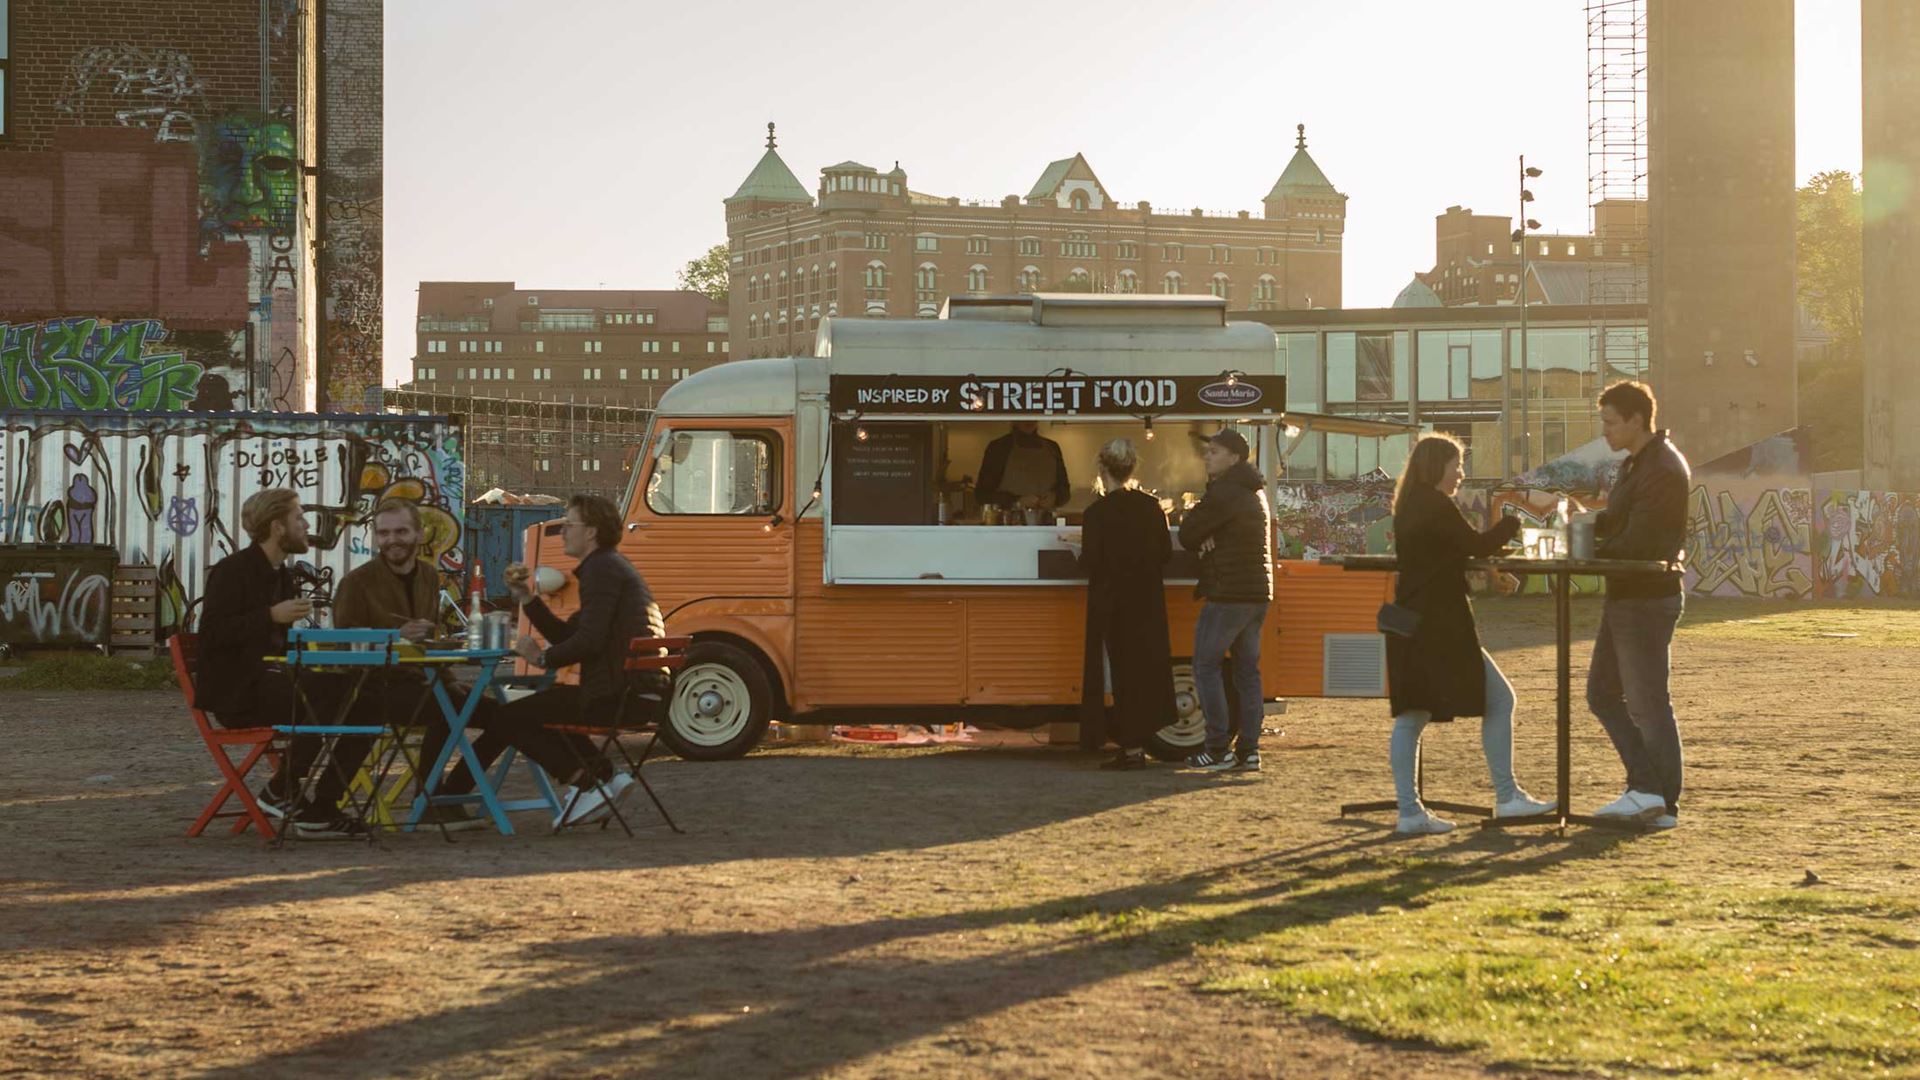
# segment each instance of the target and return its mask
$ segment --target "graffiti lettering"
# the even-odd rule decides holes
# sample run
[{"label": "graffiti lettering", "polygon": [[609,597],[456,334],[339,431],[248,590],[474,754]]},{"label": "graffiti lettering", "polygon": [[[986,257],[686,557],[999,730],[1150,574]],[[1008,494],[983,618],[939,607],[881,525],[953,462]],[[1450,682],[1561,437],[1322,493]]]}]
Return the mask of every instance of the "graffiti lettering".
[{"label": "graffiti lettering", "polygon": [[147,342],[164,342],[167,333],[157,321],[143,320],[109,323],[88,318],[71,318],[16,325],[0,322],[0,409],[41,410],[103,410],[174,411],[187,408],[196,396],[205,369],[176,351],[146,353]]},{"label": "graffiti lettering", "polygon": [[0,623],[12,632],[5,636],[18,639],[23,623],[26,640],[37,643],[96,643],[103,640],[108,615],[111,585],[105,576],[70,569],[63,572],[43,571],[17,573],[0,594]]},{"label": "graffiti lettering", "polygon": [[1819,553],[1818,595],[1823,598],[1858,599],[1919,596],[1920,560],[1920,496],[1868,491],[1824,492],[1816,522],[1817,549]]},{"label": "graffiti lettering", "polygon": [[1743,503],[1732,489],[1711,490],[1704,484],[1695,487],[1689,499],[1688,546],[1688,586],[1695,593],[1770,598],[1808,598],[1811,594],[1812,583],[1810,542],[1811,490],[1803,488],[1763,488]]},{"label": "graffiti lettering", "polygon": [[190,107],[203,90],[185,53],[166,48],[144,49],[130,45],[89,47],[73,57],[67,89],[55,103],[56,109],[69,114],[77,112],[92,90],[95,80],[106,74],[114,80],[109,92],[117,98],[138,94],[144,105],[115,109],[114,116],[122,126],[154,130],[156,141],[192,142],[195,137],[194,119]]}]

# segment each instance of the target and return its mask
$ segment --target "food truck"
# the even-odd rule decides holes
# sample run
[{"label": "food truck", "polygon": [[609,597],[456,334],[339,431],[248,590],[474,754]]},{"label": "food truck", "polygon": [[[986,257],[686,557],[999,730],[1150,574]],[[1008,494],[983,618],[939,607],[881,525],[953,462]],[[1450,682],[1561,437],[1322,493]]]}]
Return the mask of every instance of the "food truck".
[{"label": "food truck", "polygon": [[[1379,437],[1407,433],[1408,426],[1288,411],[1276,340],[1265,325],[1227,322],[1224,301],[1212,297],[1045,294],[950,300],[938,319],[826,318],[813,356],[736,360],[692,375],[662,396],[629,484],[621,549],[647,580],[673,634],[694,639],[662,724],[662,736],[683,757],[738,757],[758,743],[771,721],[811,724],[953,723],[1023,727],[1076,721],[1081,698],[1086,588],[1072,549],[1082,510],[1095,499],[1096,450],[1115,436],[1133,439],[1141,461],[1134,479],[1160,498],[1174,528],[1205,489],[1204,440],[1227,425],[1245,435],[1272,493],[1291,446],[1314,428]],[[1280,560],[1260,661],[1268,698],[1384,695],[1384,648],[1373,622],[1391,579]],[[1183,755],[1203,742],[1204,724],[1188,661],[1197,613],[1195,556],[1177,549],[1165,579],[1178,710],[1148,747],[1163,758]],[[1051,443],[1066,468],[1065,488],[1021,494],[1017,486],[1050,487],[1030,451],[999,462],[996,490],[981,490],[982,464],[1016,424],[1025,450]],[[555,521],[528,530],[530,562],[570,571]],[[562,612],[574,604],[572,576],[550,603]]]}]

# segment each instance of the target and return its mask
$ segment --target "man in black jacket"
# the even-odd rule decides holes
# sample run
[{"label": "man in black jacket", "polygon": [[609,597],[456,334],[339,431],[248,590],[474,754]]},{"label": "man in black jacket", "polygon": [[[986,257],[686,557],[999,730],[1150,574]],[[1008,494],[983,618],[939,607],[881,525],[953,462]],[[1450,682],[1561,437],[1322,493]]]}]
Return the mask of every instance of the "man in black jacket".
[{"label": "man in black jacket", "polygon": [[1596,521],[1597,557],[1669,561],[1675,568],[1666,572],[1610,576],[1588,678],[1587,701],[1613,742],[1627,771],[1627,791],[1595,812],[1597,816],[1626,818],[1668,828],[1675,824],[1682,784],[1682,747],[1669,691],[1670,645],[1684,606],[1680,565],[1684,555],[1691,476],[1687,460],[1655,426],[1656,406],[1651,390],[1637,381],[1610,385],[1599,399],[1602,431],[1610,447],[1630,454]]},{"label": "man in black jacket", "polygon": [[[1209,480],[1203,499],[1186,514],[1178,531],[1182,548],[1199,553],[1199,576],[1195,594],[1205,601],[1196,624],[1192,669],[1207,725],[1206,749],[1186,759],[1189,766],[1210,771],[1259,771],[1258,743],[1264,716],[1259,664],[1261,631],[1272,596],[1272,524],[1263,477],[1249,462],[1250,448],[1244,437],[1228,428],[1212,436],[1203,453]],[[1223,664],[1229,651],[1233,659],[1232,691],[1239,715],[1238,733],[1232,729]]]},{"label": "man in black jacket", "polygon": [[531,636],[523,636],[514,647],[530,663],[547,670],[580,665],[579,685],[558,684],[500,708],[493,724],[475,746],[483,760],[491,760],[508,739],[557,777],[574,773],[575,753],[594,764],[591,772],[573,777],[574,785],[588,789],[574,803],[568,824],[591,823],[610,814],[609,801],[623,800],[636,782],[624,772],[614,773],[606,761],[594,761],[591,744],[578,734],[563,737],[574,745],[571,753],[558,735],[544,731],[544,723],[609,724],[630,684],[625,663],[631,638],[665,636],[664,621],[644,579],[617,548],[622,525],[620,512],[608,498],[578,494],[571,499],[563,526],[563,551],[579,560],[574,573],[579,586],[580,609],[562,622],[530,589],[528,568],[516,565],[506,571],[510,590],[548,645],[543,647]]},{"label": "man in black jacket", "polygon": [[[294,687],[289,675],[264,658],[286,653],[288,627],[312,613],[313,601],[298,596],[287,558],[309,550],[304,510],[293,490],[278,488],[257,492],[242,505],[241,525],[253,543],[217,562],[208,573],[199,624],[200,656],[195,681],[195,703],[225,728],[261,727],[292,722],[338,723],[337,708],[352,688],[352,677],[326,673],[304,673],[299,682],[312,711],[295,716]],[[310,802],[296,807],[292,802],[324,744],[321,736],[294,737],[278,773],[260,794],[261,807],[277,817],[292,812],[297,835],[348,835],[357,829],[336,807],[342,793],[372,744],[366,737],[341,737],[335,746],[331,764],[315,781]],[[356,716],[369,710],[356,704]]]}]

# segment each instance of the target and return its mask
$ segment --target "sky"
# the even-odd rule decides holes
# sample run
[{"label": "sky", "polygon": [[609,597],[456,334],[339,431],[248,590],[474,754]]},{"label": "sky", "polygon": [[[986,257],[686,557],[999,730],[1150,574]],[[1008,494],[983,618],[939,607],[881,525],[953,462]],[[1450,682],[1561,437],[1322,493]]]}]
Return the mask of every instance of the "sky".
[{"label": "sky", "polygon": [[[1310,154],[1346,196],[1345,307],[1386,306],[1414,272],[1433,266],[1433,217],[1455,204],[1486,213],[1513,213],[1518,154],[1542,169],[1531,214],[1550,232],[1588,231],[1586,20],[1582,0],[1304,0],[1056,5],[998,0],[799,3],[758,0],[396,0],[386,6],[385,258],[387,383],[410,377],[417,284],[423,280],[508,280],[524,288],[674,288],[678,269],[726,237],[723,204],[763,154],[766,123],[778,123],[780,155],[810,190],[823,167],[850,158],[887,170],[898,160],[915,191],[980,200],[1025,193],[1049,161],[1082,152],[1115,200],[1166,209],[1254,210],[1292,155],[1296,124],[1305,123]],[[1797,173],[1861,168],[1859,0],[1797,0]]]}]

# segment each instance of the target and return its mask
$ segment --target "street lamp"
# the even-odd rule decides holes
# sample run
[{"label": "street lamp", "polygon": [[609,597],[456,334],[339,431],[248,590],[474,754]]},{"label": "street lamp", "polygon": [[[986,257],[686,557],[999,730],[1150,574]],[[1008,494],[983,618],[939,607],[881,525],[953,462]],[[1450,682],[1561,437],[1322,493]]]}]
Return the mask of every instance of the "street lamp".
[{"label": "street lamp", "polygon": [[1528,204],[1534,201],[1534,195],[1527,187],[1527,181],[1541,176],[1543,172],[1539,167],[1527,167],[1524,155],[1519,155],[1519,213],[1520,227],[1513,231],[1512,238],[1519,248],[1521,258],[1519,288],[1520,322],[1520,372],[1521,412],[1523,435],[1522,472],[1531,471],[1530,405],[1528,398],[1529,364],[1528,339],[1528,232],[1542,228],[1539,222],[1527,217]]}]

